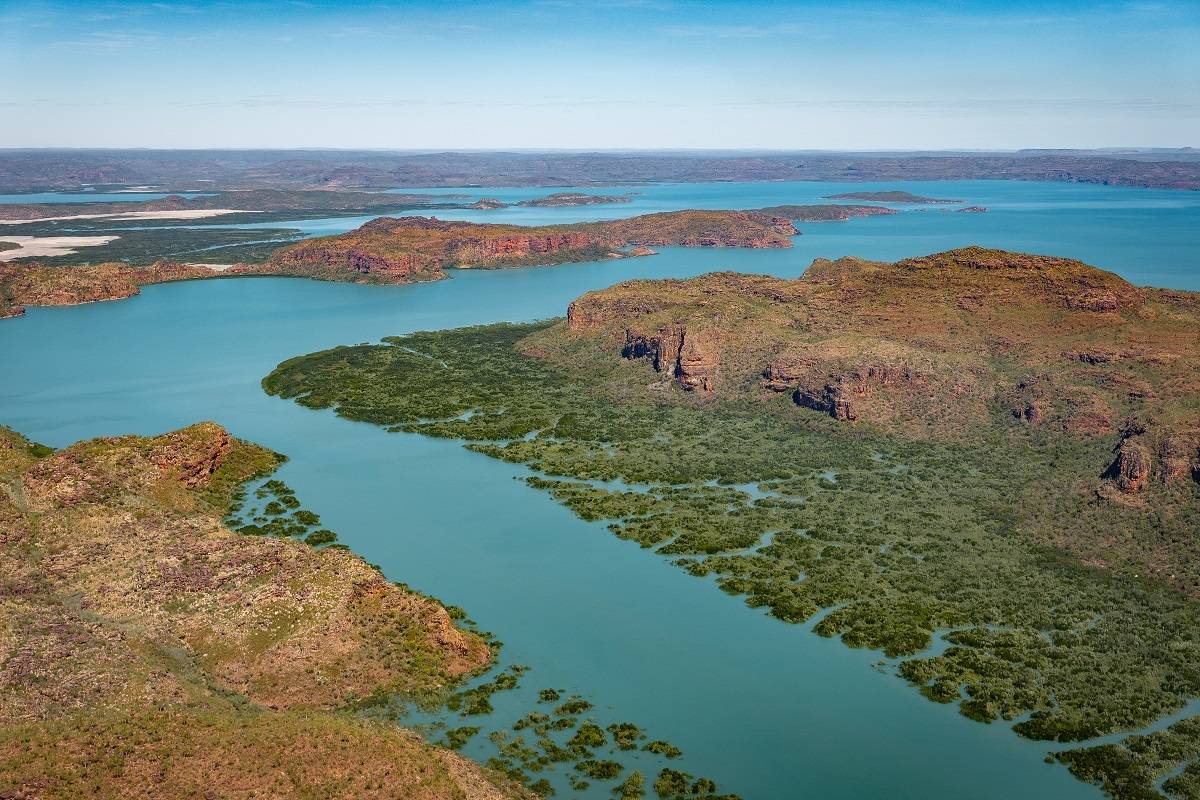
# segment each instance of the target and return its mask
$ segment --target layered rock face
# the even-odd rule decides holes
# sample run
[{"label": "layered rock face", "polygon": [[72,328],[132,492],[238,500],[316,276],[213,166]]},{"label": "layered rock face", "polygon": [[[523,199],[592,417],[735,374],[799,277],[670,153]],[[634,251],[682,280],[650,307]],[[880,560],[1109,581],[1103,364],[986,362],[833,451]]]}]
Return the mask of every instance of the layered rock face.
[{"label": "layered rock face", "polygon": [[599,337],[630,359],[644,359],[683,390],[717,398],[789,392],[797,405],[849,423],[870,423],[906,436],[962,438],[986,427],[1017,425],[1085,440],[1125,433],[1106,475],[1106,492],[1129,497],[1200,474],[1200,418],[1194,403],[1200,392],[1200,338],[1200,295],[1134,287],[1116,276],[1073,260],[975,248],[966,248],[890,264],[851,259],[817,262],[797,281],[719,272],[687,281],[630,282],[579,297],[568,309],[567,330],[576,336]]},{"label": "layered rock face", "polygon": [[681,325],[660,329],[654,334],[645,334],[630,330],[626,330],[626,343],[622,352],[626,358],[650,358],[656,371],[668,378],[675,378],[683,389],[690,391],[698,390],[704,393],[711,393],[716,385],[719,360],[718,347],[713,334],[700,331],[689,331]]}]

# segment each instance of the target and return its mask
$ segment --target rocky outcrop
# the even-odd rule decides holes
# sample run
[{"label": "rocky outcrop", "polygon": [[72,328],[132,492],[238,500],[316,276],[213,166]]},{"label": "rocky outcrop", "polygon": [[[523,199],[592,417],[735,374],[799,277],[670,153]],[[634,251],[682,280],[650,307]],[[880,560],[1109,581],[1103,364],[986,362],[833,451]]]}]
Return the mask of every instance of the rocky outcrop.
[{"label": "rocky outcrop", "polygon": [[1082,436],[1098,436],[1110,434],[1115,430],[1114,414],[1111,406],[1102,393],[1092,387],[1076,384],[1052,374],[1044,373],[1025,377],[1010,391],[1001,395],[1001,400],[1008,405],[1014,417],[1035,426],[1053,425],[1066,432]]},{"label": "rocky outcrop", "polygon": [[876,391],[889,389],[898,385],[923,383],[923,379],[906,369],[885,364],[879,364],[854,369],[838,374],[828,376],[823,384],[802,384],[796,388],[792,398],[798,405],[827,413],[835,419],[857,421],[862,413],[860,403]]},{"label": "rocky outcrop", "polygon": [[1158,474],[1167,485],[1190,476],[1200,483],[1200,430],[1195,431],[1169,434],[1165,436],[1159,449]]},{"label": "rocky outcrop", "polygon": [[1114,460],[1107,471],[1108,478],[1117,489],[1126,494],[1136,494],[1145,490],[1152,471],[1152,460],[1149,448],[1134,436],[1123,440],[1119,446]]},{"label": "rocky outcrop", "polygon": [[720,360],[716,337],[710,332],[688,330],[682,326],[672,326],[659,329],[655,334],[644,334],[631,329],[627,330],[625,343],[622,353],[624,357],[632,359],[646,358],[650,359],[656,371],[665,377],[676,379],[679,386],[685,390],[711,393],[716,385],[718,368]]}]

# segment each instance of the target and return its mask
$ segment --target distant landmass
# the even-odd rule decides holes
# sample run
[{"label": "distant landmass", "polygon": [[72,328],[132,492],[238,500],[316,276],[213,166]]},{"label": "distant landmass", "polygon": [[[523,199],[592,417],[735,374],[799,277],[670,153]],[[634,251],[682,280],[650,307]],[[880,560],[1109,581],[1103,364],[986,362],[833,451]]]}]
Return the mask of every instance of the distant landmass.
[{"label": "distant landmass", "polygon": [[409,186],[479,187],[496,186],[571,186],[710,181],[863,181],[985,179],[1080,182],[1193,190],[1200,188],[1200,161],[1191,150],[1141,151],[1027,151],[1007,153],[938,152],[888,153],[791,152],[770,151],[718,153],[679,151],[513,153],[509,152],[407,152],[332,150],[0,150],[0,192],[139,186],[164,191],[270,188],[389,188]]}]

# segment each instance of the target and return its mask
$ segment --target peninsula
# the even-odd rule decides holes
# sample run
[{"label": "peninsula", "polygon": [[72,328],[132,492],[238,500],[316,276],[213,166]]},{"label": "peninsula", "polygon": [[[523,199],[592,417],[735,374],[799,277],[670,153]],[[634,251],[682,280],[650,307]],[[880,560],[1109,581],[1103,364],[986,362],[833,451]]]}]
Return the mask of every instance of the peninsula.
[{"label": "peninsula", "polygon": [[[1200,523],[1200,414],[1196,410],[1200,294],[1140,288],[1076,260],[968,248],[889,264],[860,260],[818,261],[797,281],[722,272],[688,280],[634,281],[585,295],[572,304],[564,321],[416,334],[285,361],[263,381],[268,392],[394,429],[463,439],[473,450],[534,469],[529,480],[586,519],[607,519],[611,529],[789,623],[820,617],[815,632],[876,650],[922,694],[979,721],[1010,720],[1020,736],[1058,743],[1051,756],[1120,799],[1153,797],[1159,780],[1175,797],[1198,791],[1200,772],[1187,762],[1200,748],[1200,728],[1187,720],[1113,744],[1088,744],[1094,737],[1142,728],[1200,695],[1190,643],[1200,625],[1200,554],[1194,533]],[[633,485],[629,490],[596,484],[611,479]]]}]

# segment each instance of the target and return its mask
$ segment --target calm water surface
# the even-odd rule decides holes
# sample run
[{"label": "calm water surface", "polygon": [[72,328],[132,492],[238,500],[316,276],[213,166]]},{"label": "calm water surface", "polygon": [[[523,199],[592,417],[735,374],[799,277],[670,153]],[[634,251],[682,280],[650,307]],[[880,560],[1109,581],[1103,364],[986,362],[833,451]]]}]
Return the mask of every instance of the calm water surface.
[{"label": "calm water surface", "polygon": [[[557,208],[512,207],[498,210],[442,209],[431,213],[442,219],[534,225],[603,220],[678,209],[749,209],[786,204],[853,203],[858,201],[825,199],[830,195],[846,192],[898,189],[929,197],[962,200],[954,205],[877,204],[900,210],[900,214],[841,223],[800,223],[795,252],[809,262],[812,257],[850,255],[891,260],[973,244],[1076,258],[1118,272],[1135,283],[1199,290],[1200,280],[1196,249],[1200,235],[1200,193],[1061,183],[986,181],[947,181],[941,182],[839,183],[807,182],[676,184],[641,186],[395,190],[405,194],[445,195],[449,192],[468,194],[454,199],[463,203],[488,196],[512,203],[561,191],[579,191],[592,194],[634,194],[631,203]],[[297,228],[309,236],[333,235],[354,229],[378,215],[222,225],[241,228]],[[985,206],[988,213],[957,213],[953,209],[972,205]]]},{"label": "calm water surface", "polygon": [[[793,250],[758,251],[665,249],[659,256],[624,261],[493,272],[457,272],[449,281],[404,287],[374,287],[269,278],[154,285],[134,300],[56,309],[31,309],[26,318],[0,323],[5,382],[0,383],[0,421],[50,445],[121,432],[154,433],[213,418],[238,434],[290,455],[279,476],[355,550],[396,578],[460,606],[505,642],[504,662],[532,665],[521,692],[495,696],[499,713],[527,706],[530,693],[546,685],[583,693],[599,705],[605,721],[633,721],[684,749],[679,768],[712,776],[726,790],[751,798],[1097,798],[1099,792],[1073,780],[1063,768],[1042,764],[1047,745],[1021,740],[1004,724],[980,725],[927,701],[897,678],[872,668],[880,654],[854,650],[769,618],[605,530],[604,525],[584,523],[549,498],[517,481],[523,469],[465,451],[458,443],[384,431],[263,395],[258,381],[281,360],[302,352],[416,330],[556,316],[580,293],[633,277],[684,277],[723,268],[797,277],[814,256],[852,253],[890,259],[982,240],[972,228],[1001,218],[999,210],[980,215],[927,212],[806,227]],[[1039,184],[991,184],[991,201],[951,183],[922,185],[922,193],[997,206],[1005,193],[1026,223],[983,243],[1077,254],[1100,248],[1093,260],[1138,282],[1198,287],[1197,196],[1055,185],[1052,202]],[[772,183],[748,207],[784,202]],[[661,190],[687,192],[690,205],[708,189],[687,186]],[[759,190],[715,184],[714,193]]]}]

